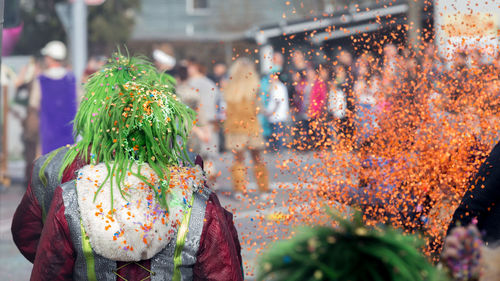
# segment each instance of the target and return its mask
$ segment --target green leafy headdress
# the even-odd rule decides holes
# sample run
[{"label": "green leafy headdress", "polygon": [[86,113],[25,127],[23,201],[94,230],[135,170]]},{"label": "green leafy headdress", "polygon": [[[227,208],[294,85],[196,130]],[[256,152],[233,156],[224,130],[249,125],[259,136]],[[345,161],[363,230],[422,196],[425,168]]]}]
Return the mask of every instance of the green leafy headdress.
[{"label": "green leafy headdress", "polygon": [[[112,186],[114,178],[122,196],[126,196],[121,187],[122,182],[134,163],[139,164],[147,163],[156,173],[160,179],[160,186],[150,186],[155,190],[156,198],[163,207],[167,208],[166,197],[170,179],[169,166],[190,162],[186,148],[186,141],[195,119],[195,112],[179,101],[175,93],[175,80],[157,72],[150,62],[141,57],[128,57],[116,52],[107,65],[91,76],[85,87],[85,95],[77,112],[74,122],[75,135],[81,136],[81,140],[71,147],[64,159],[60,174],[78,157],[91,164],[105,163],[109,174],[100,189],[108,179]],[[135,175],[139,178],[143,178],[139,170]]]},{"label": "green leafy headdress", "polygon": [[303,229],[291,239],[273,244],[266,255],[260,260],[258,280],[266,280],[281,281],[334,280],[342,281],[346,280],[355,281],[373,280],[378,281],[420,281],[427,280],[431,281],[444,280],[442,273],[436,270],[417,250],[418,240],[411,236],[404,236],[400,233],[392,229],[378,230],[367,228],[362,223],[361,216],[357,214],[353,222],[337,218],[340,224],[337,228],[322,226],[309,227]]}]

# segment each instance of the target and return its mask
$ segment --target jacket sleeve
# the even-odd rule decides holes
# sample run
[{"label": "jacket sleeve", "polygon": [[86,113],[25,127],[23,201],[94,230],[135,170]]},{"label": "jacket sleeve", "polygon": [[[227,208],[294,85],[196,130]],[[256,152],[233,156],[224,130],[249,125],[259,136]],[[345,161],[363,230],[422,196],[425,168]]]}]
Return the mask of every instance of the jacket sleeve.
[{"label": "jacket sleeve", "polygon": [[487,216],[492,207],[500,202],[500,142],[494,148],[488,157],[483,163],[477,173],[469,184],[469,189],[465,194],[459,206],[454,213],[452,221],[448,229],[448,234],[454,226],[459,223],[464,226],[469,224],[473,218],[477,218],[479,228],[483,229],[484,227],[481,223],[483,217]]},{"label": "jacket sleeve", "polygon": [[232,214],[225,210],[220,204],[216,195],[213,192],[207,203],[205,218],[203,229],[200,242],[200,247],[197,256],[197,261],[193,269],[194,281],[206,280],[215,281],[243,281],[243,274],[241,254],[241,249],[237,232],[232,219]]},{"label": "jacket sleeve", "polygon": [[[44,222],[42,207],[35,194],[34,189],[37,181],[33,181],[33,177],[38,177],[39,170],[34,169],[25,194],[22,199],[14,215],[11,228],[13,239],[16,245],[20,251],[29,261],[33,263],[43,226]],[[67,167],[63,175],[61,183],[71,180],[75,177],[76,171],[85,165],[85,161],[77,159]],[[58,177],[58,174],[46,174],[46,178]],[[44,156],[35,160],[43,162],[46,161],[47,157]],[[44,186],[39,188],[45,188],[46,190],[50,190],[50,188]],[[51,193],[46,195],[51,197]],[[38,163],[38,167],[42,164]],[[34,166],[37,166],[35,162]],[[53,180],[48,181],[53,182]]]},{"label": "jacket sleeve", "polygon": [[41,234],[40,241],[37,250],[30,281],[55,281],[72,280],[74,263],[76,258],[74,249],[70,239],[69,227],[64,214],[65,209],[62,197],[62,190],[59,186],[55,192],[50,209],[47,215],[44,228]]},{"label": "jacket sleeve", "polygon": [[30,183],[20,203],[15,212],[12,223],[11,230],[14,242],[24,257],[33,263],[43,226],[42,215],[42,210],[34,194]]}]

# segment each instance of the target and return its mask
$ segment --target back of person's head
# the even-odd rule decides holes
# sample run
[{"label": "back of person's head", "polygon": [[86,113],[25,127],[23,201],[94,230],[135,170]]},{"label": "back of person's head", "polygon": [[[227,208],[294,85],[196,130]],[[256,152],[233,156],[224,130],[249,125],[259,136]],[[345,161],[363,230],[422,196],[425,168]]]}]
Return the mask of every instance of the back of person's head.
[{"label": "back of person's head", "polygon": [[204,64],[198,59],[194,57],[191,57],[187,59],[187,62],[188,72],[191,76],[195,70],[196,74],[206,75],[207,71],[207,70]]},{"label": "back of person's head", "polygon": [[[90,77],[88,82],[85,86],[86,93],[77,112],[74,122],[75,135],[81,135],[81,140],[74,145],[66,155],[61,173],[79,156],[94,165],[103,162],[107,165],[109,175],[114,175],[119,186],[124,172],[134,164],[148,163],[161,179],[169,176],[165,174],[168,166],[189,162],[185,147],[187,138],[196,114],[178,100],[175,94],[175,80],[169,75],[157,72],[151,63],[140,57],[128,57],[118,53],[113,55],[108,64]],[[167,186],[162,188],[163,191],[168,190]],[[177,142],[181,139],[182,143]]]},{"label": "back of person's head", "polygon": [[189,78],[188,73],[187,63],[180,62],[176,67],[175,70],[176,79],[177,78],[179,83],[181,83],[185,81]]},{"label": "back of person's head", "polygon": [[63,42],[54,40],[47,43],[44,48],[41,49],[40,53],[44,56],[52,59],[58,62],[62,62],[66,57],[67,53],[67,50],[65,45]]},{"label": "back of person's head", "polygon": [[257,280],[287,281],[292,280],[338,280],[363,281],[370,280],[401,281],[446,280],[442,273],[434,268],[421,254],[416,248],[420,243],[414,236],[403,236],[400,232],[390,229],[377,230],[363,226],[361,216],[357,213],[353,222],[337,218],[340,224],[336,227],[322,226],[306,227],[298,231],[296,235],[288,240],[274,243],[266,254],[260,260]]},{"label": "back of person's head", "polygon": [[249,100],[254,98],[259,88],[259,76],[257,72],[256,67],[254,62],[247,58],[238,58],[232,65],[229,70],[227,85],[223,88],[225,100],[229,102],[241,102],[245,100]]},{"label": "back of person's head", "polygon": [[214,64],[213,69],[213,74],[218,77],[220,77],[226,74],[227,70],[227,67],[225,63],[221,62],[218,62]]},{"label": "back of person's head", "polygon": [[341,64],[347,67],[351,66],[353,59],[351,52],[348,50],[341,50],[343,49],[336,51],[335,57],[338,61]]}]

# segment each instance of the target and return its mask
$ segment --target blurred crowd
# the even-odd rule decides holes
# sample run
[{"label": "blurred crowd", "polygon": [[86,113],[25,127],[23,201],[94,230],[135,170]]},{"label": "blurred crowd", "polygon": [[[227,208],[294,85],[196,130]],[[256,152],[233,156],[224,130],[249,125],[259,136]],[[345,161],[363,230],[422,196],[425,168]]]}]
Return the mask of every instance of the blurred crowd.
[{"label": "blurred crowd", "polygon": [[[396,134],[411,143],[419,131],[419,124],[430,118],[438,121],[461,110],[471,116],[478,116],[474,111],[493,116],[498,108],[500,54],[486,59],[479,49],[458,51],[452,61],[439,57],[433,44],[426,45],[417,52],[390,43],[380,47],[380,52],[351,52],[340,48],[331,55],[324,55],[318,64],[315,51],[308,49],[292,49],[288,53],[274,52],[270,58],[271,67],[260,74],[252,58],[236,58],[230,66],[222,62],[214,62],[210,70],[197,58],[177,59],[170,45],[155,45],[151,55],[158,70],[176,78],[177,92],[182,101],[198,112],[198,120],[188,144],[190,150],[202,156],[205,160],[210,183],[214,183],[218,175],[213,166],[220,152],[229,151],[235,155],[231,173],[234,190],[246,193],[246,178],[245,151],[249,151],[259,189],[264,197],[269,190],[268,172],[261,158],[262,151],[277,152],[287,149],[304,150],[319,150],[342,143],[354,150],[369,152],[366,147],[373,149],[374,141]],[[41,57],[30,61],[18,74],[16,84],[17,89],[16,102],[27,106],[27,114],[23,117],[25,157],[26,163],[31,163],[37,155],[44,154],[59,146],[73,143],[71,121],[84,88],[77,86],[77,80],[85,83],[91,75],[108,61],[105,56],[91,56],[82,78],[76,79],[69,66],[64,64],[66,57],[66,48],[62,42],[54,41],[41,50]],[[477,124],[477,140],[480,146],[484,128]]]}]

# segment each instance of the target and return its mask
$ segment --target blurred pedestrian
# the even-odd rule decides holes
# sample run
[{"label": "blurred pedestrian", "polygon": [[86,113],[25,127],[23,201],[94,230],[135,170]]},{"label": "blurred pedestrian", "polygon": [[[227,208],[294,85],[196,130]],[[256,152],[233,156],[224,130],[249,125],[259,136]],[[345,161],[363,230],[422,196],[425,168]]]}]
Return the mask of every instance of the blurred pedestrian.
[{"label": "blurred pedestrian", "polygon": [[347,104],[346,97],[339,82],[338,84],[335,78],[343,76],[344,67],[337,66],[331,74],[331,81],[328,82],[329,87],[327,107],[328,117],[327,116],[328,126],[328,134],[332,143],[337,140],[337,136],[340,132],[341,120],[345,117]]},{"label": "blurred pedestrian", "polygon": [[314,70],[310,65],[304,70],[296,73],[294,77],[295,92],[293,98],[293,109],[292,111],[294,115],[294,146],[296,149],[303,150],[307,148],[310,142],[309,123],[308,115],[311,96],[312,87],[314,83],[316,74]]},{"label": "blurred pedestrian", "polygon": [[[187,62],[183,61],[177,64],[175,72],[176,83],[176,92],[182,102],[198,113],[198,116],[203,116],[200,112],[200,105],[201,97],[198,91],[196,90],[188,84],[188,71]],[[204,155],[207,153],[202,150],[203,144],[207,138],[209,138],[211,133],[210,128],[207,124],[206,120],[198,118],[196,123],[191,130],[191,135],[189,136],[187,145],[189,152],[199,155]]]},{"label": "blurred pedestrian", "polygon": [[108,59],[104,56],[100,55],[95,55],[90,57],[87,63],[86,67],[82,76],[81,83],[85,83],[87,82],[89,77],[97,71],[104,65],[106,64],[107,60]]},{"label": "blurred pedestrian", "polygon": [[206,77],[206,68],[195,58],[188,59],[187,66],[188,78],[187,85],[196,91],[199,96],[198,111],[198,118],[197,120],[198,126],[203,132],[200,136],[201,141],[200,148],[200,156],[204,159],[205,169],[208,175],[208,181],[211,186],[215,183],[217,176],[215,166],[215,162],[218,156],[219,148],[218,132],[217,105],[218,89],[214,82]]},{"label": "blurred pedestrian", "polygon": [[266,115],[271,129],[269,142],[270,146],[273,151],[279,151],[285,147],[286,140],[287,138],[285,129],[287,129],[290,116],[289,109],[289,102],[287,89],[280,79],[279,72],[276,72],[270,75],[269,96],[269,101],[266,107]]},{"label": "blurred pedestrian", "polygon": [[313,81],[312,84],[309,100],[308,112],[307,116],[309,125],[310,143],[312,147],[311,148],[317,149],[324,145],[326,140],[325,122],[326,116],[326,105],[328,93],[328,89],[327,82],[329,78],[329,71],[327,65],[319,65],[314,72],[309,74],[312,77],[307,81]]},{"label": "blurred pedestrian", "polygon": [[221,62],[218,62],[213,65],[212,72],[208,77],[220,88],[224,85],[221,84],[224,83],[227,78],[227,67],[225,63]]},{"label": "blurred pedestrian", "polygon": [[393,88],[397,82],[398,76],[401,72],[401,60],[399,55],[397,46],[391,43],[389,43],[383,46],[383,55],[384,53],[382,64],[382,75],[384,87],[389,88]]},{"label": "blurred pedestrian", "polygon": [[233,186],[236,192],[247,194],[246,181],[245,151],[249,151],[253,161],[253,171],[257,182],[258,188],[261,193],[263,198],[267,197],[267,192],[269,192],[269,179],[267,167],[261,156],[261,152],[265,147],[260,125],[257,119],[257,114],[261,106],[258,100],[259,78],[254,63],[246,58],[239,58],[232,65],[229,72],[229,80],[226,86],[223,90],[225,99],[227,103],[227,119],[225,124],[226,134],[227,146],[234,154],[234,160],[231,169],[231,175]]},{"label": "blurred pedestrian", "polygon": [[293,124],[292,128],[293,146],[296,149],[303,149],[302,145],[304,130],[307,126],[304,114],[304,104],[303,102],[304,92],[307,88],[306,74],[308,65],[303,52],[296,48],[291,55],[291,67],[289,71],[291,79],[288,84],[288,92],[290,100],[290,108],[292,115]]},{"label": "blurred pedestrian", "polygon": [[354,79],[353,68],[353,61],[352,54],[347,50],[340,50],[336,55],[337,62],[335,83],[336,83],[338,88],[341,89],[345,96],[346,102],[346,108],[344,117],[341,120],[341,135],[344,139],[348,139],[352,138],[354,131],[354,126],[353,122],[355,107],[355,100],[353,94]]},{"label": "blurred pedestrian", "polygon": [[217,133],[219,142],[218,145],[218,151],[221,153],[225,151],[225,138],[224,134],[223,123],[226,118],[226,114],[225,110],[226,106],[222,93],[220,89],[224,86],[227,81],[227,65],[221,62],[218,62],[213,66],[212,73],[209,77],[212,81],[213,80],[218,88],[216,102],[216,119],[215,128],[214,128]]},{"label": "blurred pedestrian", "polygon": [[[274,52],[273,56],[271,68],[265,73],[263,75],[260,81],[260,85],[259,94],[260,101],[264,108],[268,108],[269,106],[271,95],[271,86],[273,79],[274,81],[273,75],[279,73],[281,77],[281,73],[283,64],[283,57],[280,53]],[[264,138],[267,142],[272,142],[272,126],[269,120],[268,113],[263,111],[258,114],[258,118],[263,131],[262,133]],[[289,101],[286,102],[289,103]]]},{"label": "blurred pedestrian", "polygon": [[23,143],[23,155],[26,166],[25,167],[25,179],[26,181],[30,179],[34,161],[39,155],[41,151],[38,151],[39,145],[39,118],[38,109],[31,107],[29,101],[31,100],[37,80],[37,78],[41,70],[40,63],[36,58],[32,57],[27,65],[22,68],[18,74],[15,84],[16,88],[16,93],[15,102],[25,107],[26,111],[24,118],[22,118],[22,124],[23,130],[21,139]]},{"label": "blurred pedestrian", "polygon": [[365,54],[359,58],[356,63],[357,75],[353,90],[356,103],[356,112],[355,116],[356,132],[356,140],[358,147],[369,141],[370,137],[372,137],[375,132],[377,116],[376,111],[377,110],[376,106],[377,102],[376,98],[377,86],[376,80],[372,78],[373,70],[370,66],[369,61],[369,55]]},{"label": "blurred pedestrian", "polygon": [[43,155],[55,149],[65,145],[70,145],[74,143],[73,131],[71,123],[75,116],[77,104],[76,81],[74,74],[66,69],[63,64],[67,52],[64,43],[57,41],[50,41],[40,52],[44,56],[45,68],[42,74],[38,76],[38,81],[32,94],[29,103],[30,107],[39,109],[41,151]]},{"label": "blurred pedestrian", "polygon": [[171,45],[167,44],[159,44],[155,45],[152,53],[153,60],[154,58],[154,63],[159,72],[166,73],[172,76],[175,76],[175,72],[176,60],[174,55],[174,51]]}]

